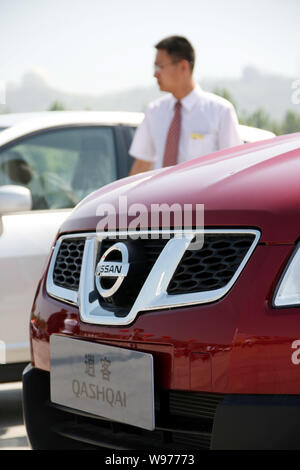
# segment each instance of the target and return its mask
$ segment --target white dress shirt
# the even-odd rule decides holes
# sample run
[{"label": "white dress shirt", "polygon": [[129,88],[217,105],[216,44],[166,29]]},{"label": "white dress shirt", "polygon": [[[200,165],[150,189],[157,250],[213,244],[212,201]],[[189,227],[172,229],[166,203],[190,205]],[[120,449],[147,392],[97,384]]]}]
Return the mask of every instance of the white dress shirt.
[{"label": "white dress shirt", "polygon": [[[197,84],[192,92],[182,99],[181,118],[181,129],[179,143],[178,164],[218,150],[238,145],[242,143],[239,133],[236,113],[231,103],[223,98],[208,92],[203,91]],[[154,168],[160,168],[162,165],[167,133],[174,114],[174,106],[177,100],[173,95],[169,94],[149,104],[146,110],[144,119],[136,131],[129,153],[136,158],[147,161],[154,162]]]}]

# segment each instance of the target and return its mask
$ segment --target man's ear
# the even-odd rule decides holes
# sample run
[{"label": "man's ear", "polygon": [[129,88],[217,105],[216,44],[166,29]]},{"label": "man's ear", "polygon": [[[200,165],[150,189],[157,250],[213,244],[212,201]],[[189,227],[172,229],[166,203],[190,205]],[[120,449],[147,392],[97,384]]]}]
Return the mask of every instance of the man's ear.
[{"label": "man's ear", "polygon": [[182,71],[187,72],[191,72],[190,64],[188,60],[184,59],[183,58],[180,62],[180,66],[182,70]]}]

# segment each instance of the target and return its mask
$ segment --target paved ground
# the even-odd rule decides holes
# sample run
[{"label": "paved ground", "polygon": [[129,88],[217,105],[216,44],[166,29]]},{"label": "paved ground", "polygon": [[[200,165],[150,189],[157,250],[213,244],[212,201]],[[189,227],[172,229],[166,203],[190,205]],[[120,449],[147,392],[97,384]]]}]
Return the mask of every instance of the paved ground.
[{"label": "paved ground", "polygon": [[21,398],[22,394],[22,382],[13,382],[15,383],[0,384],[0,450],[31,450],[27,440],[25,427],[23,423],[22,408]]}]

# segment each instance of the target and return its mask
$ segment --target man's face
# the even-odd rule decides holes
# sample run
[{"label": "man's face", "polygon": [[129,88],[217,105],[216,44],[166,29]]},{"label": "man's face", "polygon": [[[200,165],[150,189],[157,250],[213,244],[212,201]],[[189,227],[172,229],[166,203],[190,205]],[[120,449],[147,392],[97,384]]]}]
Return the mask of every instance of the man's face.
[{"label": "man's face", "polygon": [[161,91],[171,92],[171,93],[175,90],[178,85],[178,81],[181,75],[180,70],[180,62],[174,62],[174,59],[168,54],[166,50],[158,49],[156,55],[154,65],[155,67],[154,76],[156,79]]}]

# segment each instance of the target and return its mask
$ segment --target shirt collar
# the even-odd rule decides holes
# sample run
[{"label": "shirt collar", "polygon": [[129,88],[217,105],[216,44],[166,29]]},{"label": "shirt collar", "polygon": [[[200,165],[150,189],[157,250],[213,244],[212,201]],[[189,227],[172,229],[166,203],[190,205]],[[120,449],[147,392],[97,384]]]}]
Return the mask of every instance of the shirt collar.
[{"label": "shirt collar", "polygon": [[[196,84],[195,88],[187,95],[181,100],[181,103],[183,107],[189,111],[194,105],[194,104],[200,100],[202,101],[204,94],[204,92],[201,87],[197,84]],[[170,105],[170,109],[173,109],[175,104],[177,100],[172,94],[171,96]]]}]

